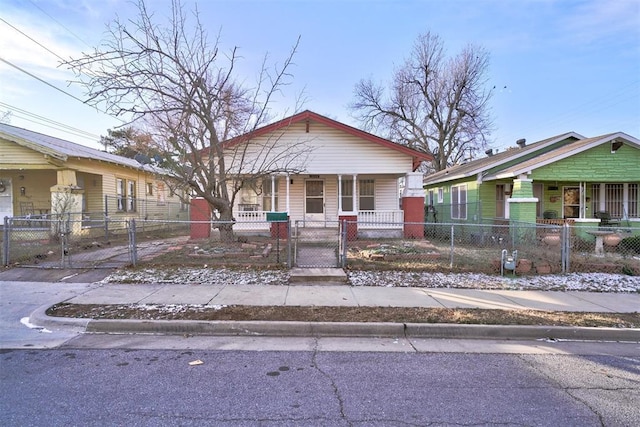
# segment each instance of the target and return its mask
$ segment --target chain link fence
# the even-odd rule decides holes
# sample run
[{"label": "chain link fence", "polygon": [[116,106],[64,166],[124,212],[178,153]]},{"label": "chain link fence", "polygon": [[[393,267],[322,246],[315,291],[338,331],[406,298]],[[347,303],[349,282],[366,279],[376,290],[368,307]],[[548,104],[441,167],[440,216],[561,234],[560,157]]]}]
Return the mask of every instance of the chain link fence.
[{"label": "chain link fence", "polygon": [[[521,275],[578,272],[598,272],[640,275],[640,228],[615,228],[566,225],[428,223],[369,224],[355,221],[328,222],[294,221],[197,222],[141,219],[136,218],[117,220],[110,218],[73,220],[73,215],[41,218],[6,218],[2,232],[2,265],[21,265],[54,268],[108,268],[135,265],[286,268],[297,267],[340,267],[355,270],[406,270],[442,272],[468,272]],[[191,239],[191,233],[200,226],[210,233],[210,238]],[[410,239],[402,237],[406,229],[421,231],[418,236]]]}]

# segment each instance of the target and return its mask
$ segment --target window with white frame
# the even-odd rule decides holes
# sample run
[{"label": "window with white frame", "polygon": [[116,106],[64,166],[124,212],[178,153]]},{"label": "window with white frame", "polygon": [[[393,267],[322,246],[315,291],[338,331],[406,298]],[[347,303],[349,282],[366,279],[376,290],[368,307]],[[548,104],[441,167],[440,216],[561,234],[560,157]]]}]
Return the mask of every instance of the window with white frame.
[{"label": "window with white frame", "polygon": [[359,181],[359,210],[375,210],[375,184],[374,180],[370,179],[364,179]]},{"label": "window with white frame", "polygon": [[433,206],[435,203],[435,190],[433,189],[429,189],[427,195],[427,206]]},{"label": "window with white frame", "polygon": [[457,185],[451,187],[451,219],[467,219],[467,185],[465,184],[463,185]]},{"label": "window with white frame", "polygon": [[[272,194],[272,182],[271,178],[265,178],[262,183],[263,196],[262,203],[262,211],[278,211],[278,188],[279,180],[277,177],[275,180],[275,190]],[[275,196],[275,203],[272,207],[272,195]]]},{"label": "window with white frame", "polygon": [[116,178],[116,190],[117,210],[123,212],[135,212],[136,208],[136,182],[132,180],[128,180],[123,178]]},{"label": "window with white frame", "polygon": [[343,212],[354,212],[353,199],[353,180],[346,179],[341,181],[341,206]]},{"label": "window with white frame", "polygon": [[444,190],[441,186],[437,191],[438,191],[438,203],[442,204],[444,201]]}]

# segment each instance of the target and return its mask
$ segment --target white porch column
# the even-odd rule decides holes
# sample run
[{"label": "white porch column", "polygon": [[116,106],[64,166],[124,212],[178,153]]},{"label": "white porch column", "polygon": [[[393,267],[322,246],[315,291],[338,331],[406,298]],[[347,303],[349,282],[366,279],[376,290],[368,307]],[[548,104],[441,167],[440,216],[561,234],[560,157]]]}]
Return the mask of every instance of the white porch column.
[{"label": "white porch column", "polygon": [[353,209],[354,213],[359,211],[359,207],[357,204],[357,174],[354,174],[352,178],[352,201]]},{"label": "white porch column", "polygon": [[341,213],[342,211],[342,187],[341,185],[342,181],[342,177],[339,173],[338,178],[338,212]]},{"label": "white porch column", "polygon": [[286,210],[289,215],[290,213],[290,176],[288,173],[286,176]]},{"label": "white porch column", "polygon": [[275,210],[275,191],[276,187],[275,184],[276,180],[276,176],[275,175],[271,175],[271,211],[274,212]]}]

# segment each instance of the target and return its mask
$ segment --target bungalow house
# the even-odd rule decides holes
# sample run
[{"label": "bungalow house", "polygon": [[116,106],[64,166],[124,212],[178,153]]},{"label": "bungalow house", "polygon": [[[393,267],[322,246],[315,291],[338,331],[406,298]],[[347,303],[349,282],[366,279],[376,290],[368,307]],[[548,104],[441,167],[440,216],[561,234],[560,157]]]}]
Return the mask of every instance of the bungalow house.
[{"label": "bungalow house", "polygon": [[[326,228],[337,228],[340,220],[358,221],[357,228],[352,227],[350,233],[354,236],[370,233],[422,236],[422,230],[413,230],[403,222],[422,222],[424,213],[424,193],[422,187],[423,174],[415,172],[421,162],[431,160],[430,156],[307,110],[261,128],[225,143],[228,155],[244,143],[259,147],[269,146],[274,169],[282,170],[241,189],[233,208],[236,223],[234,230],[255,230],[257,226],[268,230],[267,219],[275,213],[307,227]],[[192,208],[192,215],[203,211]],[[293,151],[300,154],[294,159]],[[256,162],[253,158],[247,162]]]},{"label": "bungalow house", "polygon": [[168,187],[158,178],[157,171],[149,165],[141,164],[135,160],[115,155],[50,136],[6,124],[0,124],[0,217],[40,216],[45,217],[52,214],[67,213],[72,214],[72,219],[85,221],[83,226],[90,224],[91,220],[104,220],[105,215],[114,220],[131,218],[166,219],[188,219],[188,205],[181,204],[178,196],[171,193]]},{"label": "bungalow house", "polygon": [[620,132],[590,138],[571,132],[529,144],[519,139],[518,146],[495,154],[490,149],[485,157],[448,168],[426,177],[424,182],[429,212],[434,212],[437,221],[447,222],[498,223],[502,222],[553,223],[571,222],[578,226],[616,225],[627,228],[640,227],[640,142],[637,138]]}]

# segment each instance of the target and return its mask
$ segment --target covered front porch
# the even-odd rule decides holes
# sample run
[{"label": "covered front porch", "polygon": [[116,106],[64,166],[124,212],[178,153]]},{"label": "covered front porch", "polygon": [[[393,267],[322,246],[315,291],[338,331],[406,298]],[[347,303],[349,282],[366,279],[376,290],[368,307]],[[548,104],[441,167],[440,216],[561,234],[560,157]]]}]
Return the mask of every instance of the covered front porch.
[{"label": "covered front porch", "polygon": [[[406,175],[343,175],[339,174],[275,175],[244,187],[238,195],[234,206],[235,230],[242,232],[256,231],[263,232],[270,229],[270,220],[274,218],[285,218],[298,227],[313,228],[337,228],[341,221],[357,223],[358,235],[386,233],[391,237],[402,236],[407,218],[407,210],[417,214],[419,219],[423,214],[424,197],[421,185],[421,174]],[[419,194],[411,193],[411,185],[415,186]],[[411,199],[412,202],[407,209],[406,199]],[[280,212],[282,216],[273,216]]]},{"label": "covered front porch", "polygon": [[346,219],[360,222],[362,229],[386,228],[391,229],[402,229],[404,214],[399,204],[400,186],[399,175],[311,175],[275,175],[244,187],[238,195],[234,209],[237,230],[263,228],[268,228],[269,214],[276,212],[285,213],[288,219],[304,227],[336,227],[340,220]]}]

